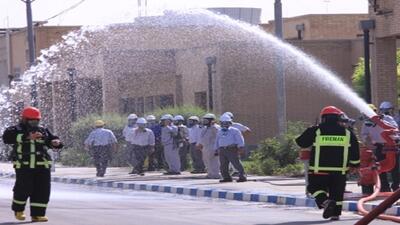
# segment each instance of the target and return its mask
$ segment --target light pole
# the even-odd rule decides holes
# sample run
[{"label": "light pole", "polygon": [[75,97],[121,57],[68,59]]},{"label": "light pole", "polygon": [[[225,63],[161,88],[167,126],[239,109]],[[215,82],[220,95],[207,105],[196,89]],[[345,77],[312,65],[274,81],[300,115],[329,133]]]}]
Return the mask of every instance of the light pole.
[{"label": "light pole", "polygon": [[208,69],[208,88],[209,106],[209,111],[212,111],[214,107],[213,102],[213,88],[212,75],[215,71],[214,69],[213,71],[213,66],[215,66],[216,62],[216,57],[214,56],[210,57],[208,57],[206,58],[206,62]]},{"label": "light pole", "polygon": [[76,98],[75,94],[76,90],[76,84],[75,77],[77,73],[76,69],[74,68],[69,68],[67,69],[67,73],[69,76],[69,99],[71,106],[71,119],[73,122],[76,121],[77,117],[76,110]]},{"label": "light pole", "polygon": [[[278,128],[279,136],[282,137],[286,132],[287,123],[286,116],[286,102],[285,79],[285,75],[283,69],[283,59],[282,52],[278,49],[277,56],[277,61],[275,69],[276,73],[276,81],[277,89],[276,87],[277,101],[277,108]],[[275,0],[274,8],[275,14],[275,34],[277,38],[282,39],[283,37],[283,28],[282,11],[282,7],[281,0]]]},{"label": "light pole", "polygon": [[365,84],[365,100],[367,103],[371,103],[371,83],[370,64],[370,48],[369,50],[370,42],[370,37],[369,32],[370,30],[375,28],[375,21],[373,20],[363,20],[360,22],[360,26],[363,31],[364,47],[364,64]]},{"label": "light pole", "polygon": [[[20,0],[26,4],[27,27],[27,34],[29,53],[29,66],[33,66],[35,63],[35,49],[34,34],[32,18],[32,11],[31,4],[36,0]],[[33,82],[31,88],[32,88],[31,93],[32,103],[33,107],[38,105],[37,98],[37,88],[36,77],[34,74],[32,78]]]}]

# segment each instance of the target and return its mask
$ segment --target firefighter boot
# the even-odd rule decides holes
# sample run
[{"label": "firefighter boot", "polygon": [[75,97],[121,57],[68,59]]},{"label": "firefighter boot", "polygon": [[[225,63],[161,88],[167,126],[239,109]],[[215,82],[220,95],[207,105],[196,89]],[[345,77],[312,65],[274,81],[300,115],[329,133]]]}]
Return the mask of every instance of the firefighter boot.
[{"label": "firefighter boot", "polygon": [[336,206],[336,202],[333,200],[329,200],[329,199],[325,201],[324,201],[323,205],[324,209],[323,214],[323,218],[325,219],[332,218],[330,217],[334,216]]},{"label": "firefighter boot", "polygon": [[23,211],[19,211],[21,212],[15,212],[15,218],[18,220],[23,221],[27,218],[26,217]]},{"label": "firefighter boot", "polygon": [[48,222],[48,217],[44,216],[32,216],[32,222]]}]

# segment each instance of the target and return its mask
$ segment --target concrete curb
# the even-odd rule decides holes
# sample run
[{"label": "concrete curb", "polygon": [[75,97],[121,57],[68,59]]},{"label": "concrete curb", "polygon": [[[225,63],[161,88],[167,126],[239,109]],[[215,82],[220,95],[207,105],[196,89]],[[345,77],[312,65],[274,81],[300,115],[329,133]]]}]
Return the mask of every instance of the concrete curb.
[{"label": "concrete curb", "polygon": [[[259,193],[255,193],[235,191],[230,191],[218,189],[190,187],[163,185],[133,182],[109,181],[104,181],[86,178],[73,178],[52,176],[52,181],[67,184],[77,184],[91,186],[114,188],[141,191],[147,191],[185,195],[196,197],[205,197],[240,201],[272,203],[279,205],[283,205],[303,207],[311,207],[315,208],[316,204],[312,198],[300,197],[286,195],[282,195]],[[357,201],[343,201],[343,211],[357,212]],[[394,206],[387,210],[385,214],[400,216],[400,206]],[[14,178],[16,173],[10,172],[0,172],[0,177],[7,177]],[[368,211],[378,206],[375,204],[366,204],[365,207]]]}]

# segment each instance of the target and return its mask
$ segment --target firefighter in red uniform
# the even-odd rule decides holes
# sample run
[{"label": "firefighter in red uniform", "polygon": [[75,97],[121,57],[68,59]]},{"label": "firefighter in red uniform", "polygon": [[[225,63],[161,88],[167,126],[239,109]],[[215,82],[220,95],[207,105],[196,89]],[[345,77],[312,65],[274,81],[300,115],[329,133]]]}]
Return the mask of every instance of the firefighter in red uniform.
[{"label": "firefighter in red uniform", "polygon": [[353,171],[358,167],[360,162],[359,157],[359,147],[357,138],[352,131],[340,125],[340,119],[344,113],[339,109],[333,106],[329,106],[322,109],[321,114],[321,123],[316,126],[310,127],[300,136],[296,139],[296,143],[302,148],[311,148],[310,160],[309,181],[307,188],[308,192],[311,193],[320,209],[324,208],[323,217],[324,219],[338,220],[342,210],[342,204],[346,181],[346,174],[349,170]]},{"label": "firefighter in red uniform", "polygon": [[23,110],[21,117],[21,122],[15,126],[8,127],[3,134],[3,140],[5,144],[13,145],[12,158],[16,174],[16,181],[13,189],[14,193],[12,205],[12,209],[15,213],[16,220],[25,220],[26,218],[24,211],[26,203],[29,198],[31,212],[32,222],[47,222],[48,218],[45,216],[46,210],[50,195],[50,186],[51,180],[50,175],[51,159],[47,152],[47,149],[58,149],[63,147],[58,137],[51,134],[49,130],[43,127],[39,126],[41,115],[40,111],[36,108],[32,107],[28,107]]}]

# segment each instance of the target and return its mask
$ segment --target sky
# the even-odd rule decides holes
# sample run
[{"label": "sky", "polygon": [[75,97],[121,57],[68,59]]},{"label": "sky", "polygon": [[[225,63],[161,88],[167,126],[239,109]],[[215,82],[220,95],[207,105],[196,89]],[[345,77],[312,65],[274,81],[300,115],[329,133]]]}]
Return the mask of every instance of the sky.
[{"label": "sky", "polygon": [[[44,21],[81,2],[78,6],[48,21],[48,25],[101,25],[113,23],[117,23],[132,22],[139,13],[138,6],[138,0],[35,0],[32,4],[33,16],[33,21]],[[273,19],[274,0],[147,0],[147,15],[159,15],[165,10],[215,7],[253,7],[262,8],[262,22],[266,22]],[[290,17],[307,14],[344,13],[367,13],[368,7],[368,0],[282,0],[283,14],[284,17]],[[0,27],[22,27],[26,26],[26,10],[24,2],[20,0],[0,0]],[[141,0],[143,8],[142,15],[145,15],[144,5],[146,0]]]}]

